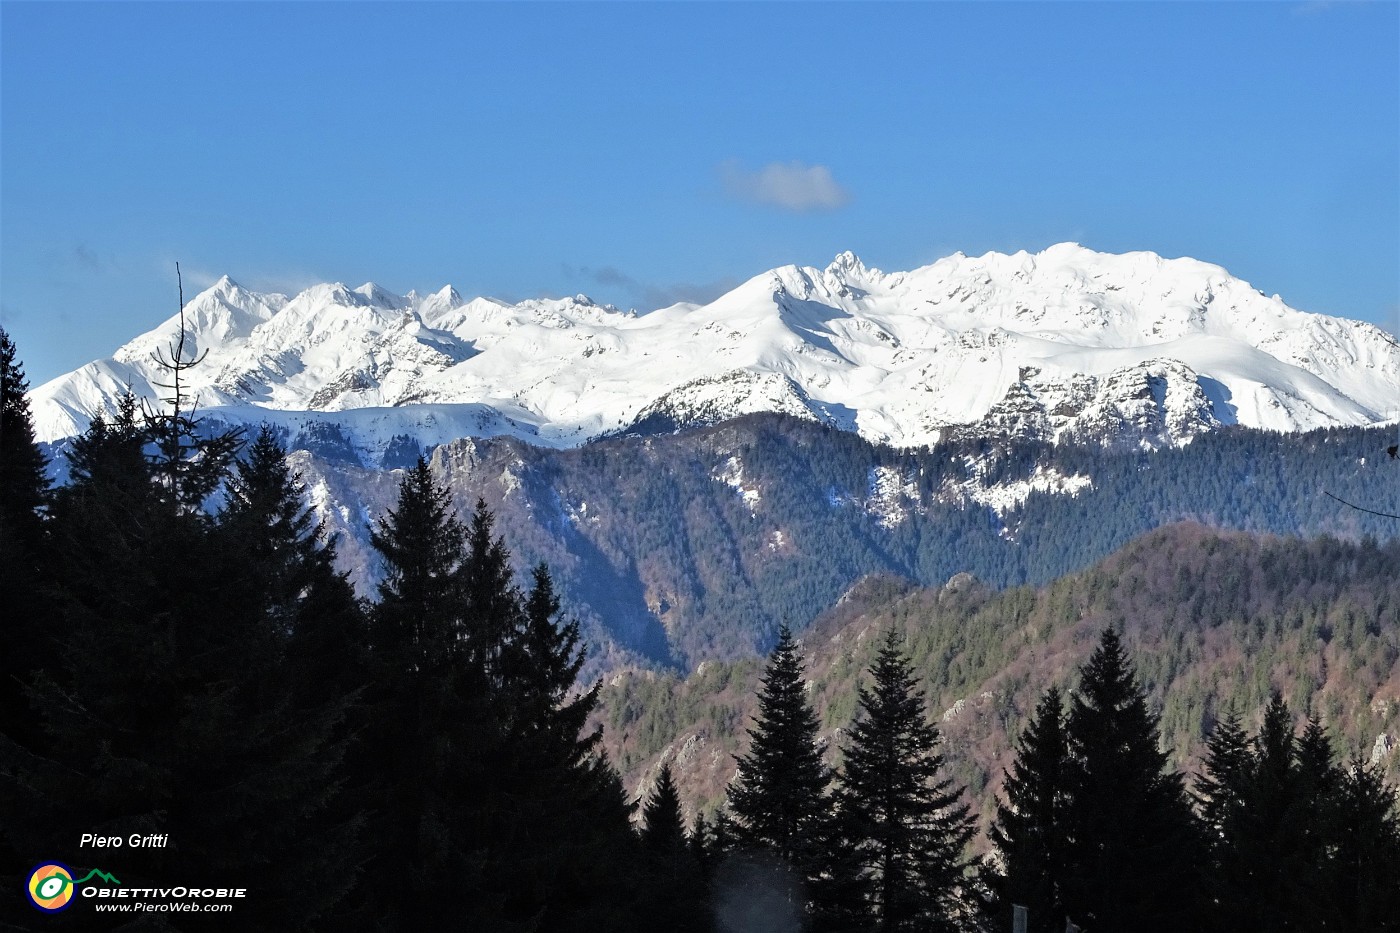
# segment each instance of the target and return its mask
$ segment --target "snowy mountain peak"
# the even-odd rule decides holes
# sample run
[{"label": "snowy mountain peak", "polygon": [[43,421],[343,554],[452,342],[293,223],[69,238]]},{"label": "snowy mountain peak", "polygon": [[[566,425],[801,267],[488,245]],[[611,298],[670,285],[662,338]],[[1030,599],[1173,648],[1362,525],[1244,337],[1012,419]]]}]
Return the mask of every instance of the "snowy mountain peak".
[{"label": "snowy mountain peak", "polygon": [[452,285],[445,285],[437,292],[429,297],[440,303],[454,307],[461,305],[464,301],[458,291]]},{"label": "snowy mountain peak", "polygon": [[854,252],[848,250],[838,254],[825,270],[827,273],[848,278],[865,279],[873,272],[878,276],[878,270],[868,270],[862,261]]},{"label": "snowy mountain peak", "polygon": [[227,275],[222,275],[218,280],[197,294],[186,305],[187,311],[192,308],[222,304],[237,308],[243,308],[255,305],[274,305],[279,307],[287,301],[287,297],[276,293],[260,294],[247,289]]},{"label": "snowy mountain peak", "polygon": [[292,298],[293,303],[309,306],[335,305],[353,307],[364,305],[364,298],[340,282],[318,284],[305,289]]},{"label": "snowy mountain peak", "polygon": [[410,303],[425,320],[431,321],[455,311],[466,303],[454,287],[446,285],[436,292],[420,298],[416,293],[411,293],[408,297]]},{"label": "snowy mountain peak", "polygon": [[394,294],[373,282],[368,282],[353,290],[354,294],[362,297],[369,306],[389,310],[400,310],[411,305],[408,299]]},{"label": "snowy mountain peak", "polygon": [[[754,411],[782,411],[900,446],[921,445],[958,433],[1084,441],[1131,446],[1181,443],[1220,424],[1237,424],[1281,430],[1373,423],[1400,415],[1400,348],[1376,326],[1298,311],[1212,264],[1146,252],[1107,255],[1070,242],[1033,253],[953,255],[909,272],[883,273],[844,251],[824,269],[791,264],[757,275],[706,305],[680,304],[638,315],[595,303],[585,295],[509,303],[487,298],[464,299],[450,285],[426,296],[398,296],[377,285],[319,284],[295,296],[259,295],[225,277],[188,302],[185,321],[190,344],[209,358],[188,377],[204,411],[248,423],[334,419],[370,463],[396,434],[435,444],[458,436],[509,433],[543,445],[574,446],[601,434],[712,422]],[[161,398],[155,353],[178,335],[178,314],[99,361],[38,387],[31,395],[39,436],[50,441],[78,433],[129,384],[142,397]]]}]

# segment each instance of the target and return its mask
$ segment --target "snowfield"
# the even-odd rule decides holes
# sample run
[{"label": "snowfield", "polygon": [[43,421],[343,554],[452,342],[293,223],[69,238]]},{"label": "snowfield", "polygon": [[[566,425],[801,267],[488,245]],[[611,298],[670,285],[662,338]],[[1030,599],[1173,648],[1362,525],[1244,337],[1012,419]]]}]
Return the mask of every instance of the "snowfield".
[{"label": "snowfield", "polygon": [[[845,252],[825,269],[789,266],[765,272],[707,305],[679,304],[643,313],[594,304],[584,296],[510,304],[482,297],[467,301],[449,286],[428,296],[392,294],[377,286],[318,285],[292,297],[252,293],[226,277],[187,303],[188,349],[209,355],[190,375],[201,411],[233,424],[279,423],[294,437],[311,425],[334,426],[364,464],[378,464],[397,436],[408,435],[426,447],[459,437],[509,434],[539,445],[571,448],[608,432],[673,429],[759,411],[782,411],[898,446],[924,446],[957,429],[1147,446],[1184,443],[1217,425],[1237,424],[1283,431],[1379,423],[1400,413],[1400,347],[1375,325],[1298,311],[1208,263],[1141,252],[1114,256],[1062,243],[1037,254],[954,255],[910,272],[882,273]],[[125,386],[153,401],[168,393],[153,355],[176,338],[180,319],[173,317],[102,359],[33,389],[30,395],[39,439],[52,442],[82,432],[95,412],[112,411]]]}]

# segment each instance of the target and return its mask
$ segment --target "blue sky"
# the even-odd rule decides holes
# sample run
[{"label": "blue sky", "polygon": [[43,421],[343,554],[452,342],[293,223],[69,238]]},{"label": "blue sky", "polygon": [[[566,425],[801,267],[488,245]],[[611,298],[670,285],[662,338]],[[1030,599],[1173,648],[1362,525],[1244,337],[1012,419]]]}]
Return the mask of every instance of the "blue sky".
[{"label": "blue sky", "polygon": [[453,284],[464,294],[512,298],[579,293],[641,310],[678,298],[703,299],[784,262],[823,265],[845,248],[884,270],[913,268],[952,252],[1036,250],[1066,239],[1109,252],[1141,249],[1214,261],[1299,308],[1376,321],[1394,331],[1400,307],[1400,3],[492,4],[0,3],[0,11],[0,321],[16,340],[33,385],[98,357],[175,311],[174,260],[186,271],[186,297],[224,272],[249,287],[290,292],[318,281],[377,282],[399,293]]}]

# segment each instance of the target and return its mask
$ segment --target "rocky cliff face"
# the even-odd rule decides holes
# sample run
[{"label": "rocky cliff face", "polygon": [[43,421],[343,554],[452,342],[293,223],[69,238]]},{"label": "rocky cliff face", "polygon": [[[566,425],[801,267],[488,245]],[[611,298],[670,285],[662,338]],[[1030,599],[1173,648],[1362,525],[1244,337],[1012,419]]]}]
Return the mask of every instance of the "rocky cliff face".
[{"label": "rocky cliff face", "polygon": [[1081,374],[1054,376],[1035,366],[1022,367],[1018,378],[980,421],[951,429],[950,435],[963,438],[981,437],[1014,440],[1049,440],[1118,449],[1151,449],[1166,445],[1181,445],[1222,424],[1198,374],[1177,360],[1155,359],[1097,376]]}]

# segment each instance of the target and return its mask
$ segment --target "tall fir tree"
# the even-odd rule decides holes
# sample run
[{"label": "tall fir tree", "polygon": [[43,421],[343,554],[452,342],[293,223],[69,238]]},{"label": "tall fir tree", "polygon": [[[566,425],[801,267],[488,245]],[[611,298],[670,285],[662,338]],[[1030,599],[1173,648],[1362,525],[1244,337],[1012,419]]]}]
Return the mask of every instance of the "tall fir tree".
[{"label": "tall fir tree", "polygon": [[959,788],[944,776],[938,731],[927,719],[925,701],[893,630],[889,630],[870,670],[872,687],[859,689],[860,716],[850,730],[850,741],[845,750],[838,793],[839,808],[870,884],[870,909],[877,931],[952,931],[965,929],[974,916],[971,869],[965,850],[975,827]]},{"label": "tall fir tree", "polygon": [[[501,725],[491,713],[488,684],[479,668],[464,662],[465,531],[453,515],[446,490],[437,483],[422,457],[402,480],[396,502],[371,532],[371,542],[383,561],[384,573],[371,615],[369,665],[373,682],[365,697],[366,726],[352,758],[357,783],[367,788],[361,802],[370,815],[369,835],[378,841],[374,858],[365,868],[369,881],[360,893],[362,914],[386,928],[423,928],[455,922],[490,930],[500,927],[502,893],[487,888],[489,786],[500,751]],[[461,893],[460,899],[443,899],[437,893],[450,888]]]},{"label": "tall fir tree", "polygon": [[6,612],[0,626],[0,716],[0,734],[27,744],[38,739],[21,692],[21,682],[36,670],[53,664],[57,649],[45,632],[53,631],[41,593],[47,562],[47,540],[43,519],[50,495],[46,459],[37,445],[27,395],[28,383],[15,346],[5,331],[0,328],[0,567],[4,567]]},{"label": "tall fir tree", "polygon": [[[4,612],[0,614],[0,717],[0,749],[26,748],[41,753],[45,737],[28,703],[24,686],[40,670],[56,666],[60,651],[49,602],[44,596],[51,559],[44,519],[50,497],[47,462],[37,444],[27,394],[27,380],[16,349],[7,332],[0,328],[0,565],[3,569]],[[15,865],[23,862],[8,833],[0,829],[0,864]],[[16,883],[7,870],[0,870],[0,882],[7,890],[0,893],[0,911],[7,912],[11,901],[17,899]],[[11,795],[7,776],[0,772],[0,794]]]},{"label": "tall fir tree", "polygon": [[1254,743],[1254,759],[1245,786],[1242,822],[1231,841],[1238,883],[1235,892],[1235,910],[1247,914],[1242,930],[1294,930],[1311,928],[1306,918],[1314,911],[1319,881],[1309,861],[1306,838],[1318,821],[1304,787],[1292,712],[1279,693],[1275,690]]},{"label": "tall fir tree", "polygon": [[997,816],[987,835],[996,852],[996,867],[987,874],[994,898],[992,906],[996,930],[1010,929],[1013,905],[1028,909],[1028,933],[1060,933],[1066,926],[1061,892],[1064,882],[1068,752],[1063,698],[1057,687],[1048,688],[1018,740],[1016,757],[1004,780],[1004,802],[998,802]]},{"label": "tall fir tree", "polygon": [[266,601],[267,619],[307,699],[347,698],[369,681],[363,649],[367,639],[367,620],[346,573],[336,570],[336,546],[308,505],[302,478],[287,463],[287,453],[271,427],[264,425],[237,463],[228,486],[227,504],[219,520],[223,530],[246,548],[255,577],[249,581],[250,591]]},{"label": "tall fir tree", "polygon": [[1400,823],[1400,791],[1384,782],[1378,768],[1357,758],[1338,773],[1329,858],[1325,868],[1324,891],[1318,911],[1328,919],[1327,929],[1390,931],[1400,930]]},{"label": "tall fir tree", "polygon": [[512,674],[509,670],[514,643],[524,622],[521,616],[521,594],[515,584],[508,551],[502,539],[494,534],[494,518],[483,500],[479,499],[466,532],[466,552],[462,573],[465,622],[463,636],[470,663],[484,672],[493,685],[501,687]]},{"label": "tall fir tree", "polygon": [[[635,922],[624,905],[630,898],[628,877],[638,858],[619,779],[601,752],[601,727],[589,728],[588,721],[596,706],[599,683],[580,690],[575,680],[585,660],[577,621],[559,619],[560,603],[547,567],[539,565],[532,571],[532,585],[522,604],[512,609],[507,598],[491,597],[484,586],[485,606],[498,601],[497,618],[515,622],[485,629],[505,641],[476,656],[496,670],[494,697],[504,728],[501,763],[503,796],[489,873],[499,888],[509,892],[505,913],[509,919],[535,918],[545,930],[602,929]],[[510,555],[502,540],[491,537],[492,518],[479,503],[469,540],[468,570],[483,571],[499,593],[519,595],[508,572]]]},{"label": "tall fir tree", "polygon": [[640,833],[644,848],[649,852],[670,855],[686,849],[686,838],[679,794],[674,781],[671,766],[667,764],[662,766],[655,785],[642,807],[642,818]]},{"label": "tall fir tree", "polygon": [[1199,883],[1197,875],[1199,838],[1179,773],[1167,770],[1167,757],[1159,743],[1157,717],[1150,712],[1117,633],[1106,628],[1097,647],[1080,672],[1080,683],[1072,701],[1066,727],[1069,760],[1065,784],[1068,792],[1064,903],[1069,920],[1086,929],[1154,931],[1180,930],[1197,922]]},{"label": "tall fir tree", "polygon": [[30,710],[45,729],[44,750],[4,748],[2,770],[19,792],[5,795],[5,826],[21,852],[38,859],[59,840],[82,833],[168,835],[170,845],[123,850],[124,883],[243,885],[251,892],[236,918],[210,918],[212,926],[304,926],[322,915],[344,891],[338,879],[321,879],[318,866],[354,867],[332,856],[316,822],[336,781],[338,750],[327,740],[326,717],[295,715],[275,627],[267,623],[267,604],[249,593],[251,547],[202,513],[183,508],[146,455],[150,436],[128,394],[112,424],[99,417],[71,449],[72,482],[55,497],[52,522],[55,566],[51,594],[57,630],[65,636],[60,664],[37,674],[29,683]]},{"label": "tall fir tree", "polygon": [[1334,812],[1341,777],[1329,737],[1317,716],[1310,716],[1302,731],[1295,740],[1298,793],[1300,856],[1305,863],[1318,864],[1327,859],[1334,841],[1333,831],[1338,816]]},{"label": "tall fir tree", "polygon": [[748,730],[750,745],[748,752],[737,759],[737,772],[727,791],[729,809],[733,816],[733,834],[738,846],[766,850],[809,881],[821,872],[820,844],[830,812],[829,787],[832,777],[818,746],[818,719],[806,696],[805,670],[789,627],[782,625],[777,644],[769,656],[758,697],[758,710],[754,725]]},{"label": "tall fir tree", "polygon": [[364,668],[365,623],[361,607],[346,576],[335,569],[335,549],[306,502],[300,477],[287,464],[286,451],[266,424],[238,462],[228,484],[227,505],[218,518],[217,537],[226,550],[229,573],[238,575],[249,624],[248,642],[265,645],[265,661],[247,671],[245,686],[256,690],[260,707],[278,714],[282,734],[300,744],[303,780],[322,788],[320,798],[297,803],[308,811],[286,815],[283,822],[297,829],[296,845],[307,853],[294,866],[325,902],[311,914],[328,923],[343,912],[343,903],[365,855],[360,836],[363,817],[344,795],[346,753],[356,724],[350,717],[368,675]]},{"label": "tall fir tree", "polygon": [[1209,734],[1201,772],[1194,784],[1193,795],[1198,804],[1204,829],[1212,840],[1222,840],[1237,817],[1241,805],[1242,785],[1251,765],[1250,740],[1243,730],[1238,715],[1231,711],[1224,719],[1218,721]]},{"label": "tall fir tree", "polygon": [[[599,737],[585,727],[596,701],[596,687],[576,693],[574,681],[583,661],[576,624],[556,624],[560,605],[547,570],[537,569],[528,598],[516,587],[505,542],[493,535],[493,516],[480,502],[469,529],[455,520],[448,497],[422,458],[403,480],[397,502],[371,535],[386,571],[372,615],[371,654],[375,683],[368,692],[368,727],[356,759],[379,785],[370,806],[378,812],[372,832],[383,840],[369,874],[401,878],[405,865],[410,873],[406,884],[378,884],[367,892],[362,912],[394,926],[569,931],[625,929],[639,920],[628,905],[635,901],[636,851],[620,780],[597,748]],[[461,894],[455,900],[432,896],[446,887]]]},{"label": "tall fir tree", "polygon": [[463,607],[466,596],[465,531],[452,512],[447,492],[436,483],[426,461],[420,457],[401,483],[396,503],[370,532],[370,541],[383,562],[384,574],[378,586],[378,601],[371,621],[370,642],[380,664],[399,672],[428,671],[446,663],[458,649],[457,643],[464,635]]},{"label": "tall fir tree", "polygon": [[1241,727],[1239,717],[1232,712],[1217,723],[1209,736],[1201,773],[1196,780],[1193,791],[1204,835],[1203,846],[1210,868],[1204,873],[1202,907],[1207,928],[1225,933],[1242,929],[1250,920],[1248,906],[1240,903],[1238,895],[1242,882],[1238,874],[1239,865],[1234,856],[1234,845],[1244,813],[1246,786],[1253,764],[1250,740]]},{"label": "tall fir tree", "polygon": [[[600,683],[576,693],[578,675],[586,659],[577,621],[559,619],[561,606],[549,569],[541,563],[531,571],[532,585],[519,616],[519,624],[501,629],[509,636],[499,650],[500,685],[511,695],[509,710],[516,719],[516,729],[528,729],[537,734],[542,742],[553,743],[564,761],[573,767],[585,761],[597,751],[601,736],[599,729],[588,730],[587,721],[597,702]],[[495,559],[468,562],[468,568],[483,566],[491,568]],[[478,515],[473,524],[484,524],[489,531],[491,520]],[[503,551],[503,541],[492,541],[491,550]],[[473,553],[477,546],[473,535]]]},{"label": "tall fir tree", "polygon": [[46,459],[37,445],[27,393],[29,386],[17,349],[6,331],[0,327],[0,528],[4,533],[1,538],[7,547],[35,547],[40,530],[40,513],[47,502],[49,491]]},{"label": "tall fir tree", "polygon": [[662,767],[652,792],[642,804],[640,834],[646,871],[646,883],[642,898],[645,905],[641,915],[648,918],[652,928],[699,933],[707,933],[715,928],[706,904],[700,861],[695,849],[687,838],[679,794],[674,781],[670,764]]}]

